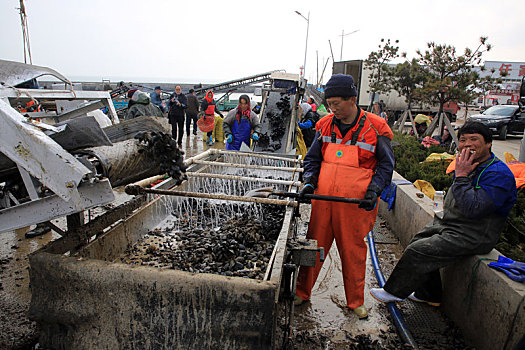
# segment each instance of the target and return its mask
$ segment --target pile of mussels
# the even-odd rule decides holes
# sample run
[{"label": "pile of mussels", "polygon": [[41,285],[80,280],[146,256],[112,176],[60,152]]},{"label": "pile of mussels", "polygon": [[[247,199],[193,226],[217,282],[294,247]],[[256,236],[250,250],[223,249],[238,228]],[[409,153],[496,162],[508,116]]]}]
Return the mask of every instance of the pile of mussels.
[{"label": "pile of mussels", "polygon": [[255,218],[245,214],[240,214],[235,217],[225,218],[219,227],[210,227],[198,228],[190,227],[190,218],[181,218],[176,232],[171,229],[157,229],[151,232],[126,253],[121,260],[126,263],[144,265],[162,268],[168,268],[197,273],[211,273],[229,276],[235,276],[259,279],[263,279],[277,238],[281,229],[285,211],[284,206],[262,205],[263,218]]}]

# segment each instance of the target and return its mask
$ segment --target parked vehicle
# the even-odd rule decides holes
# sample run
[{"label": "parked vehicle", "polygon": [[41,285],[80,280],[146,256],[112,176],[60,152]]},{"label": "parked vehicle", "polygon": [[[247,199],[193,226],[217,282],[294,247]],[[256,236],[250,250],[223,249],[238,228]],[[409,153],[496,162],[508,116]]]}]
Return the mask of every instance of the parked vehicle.
[{"label": "parked vehicle", "polygon": [[505,140],[508,134],[522,135],[525,128],[525,112],[520,112],[519,106],[515,105],[497,105],[489,108],[482,113],[470,116],[466,121],[478,121],[488,126],[494,134],[498,135],[499,139]]},{"label": "parked vehicle", "polygon": [[[357,102],[360,107],[366,109],[370,104],[371,96],[369,82],[369,77],[373,71],[364,68],[364,60],[352,60],[348,61],[334,62],[333,69],[333,74],[351,74],[355,81],[358,94],[358,98]],[[383,100],[387,108],[388,115],[396,121],[408,107],[407,103],[404,96],[400,96],[397,91],[392,90],[387,94],[376,95],[376,100]],[[411,104],[411,111],[414,116],[420,113],[432,117],[436,116],[439,111],[439,105]],[[444,105],[444,111],[451,122],[455,121],[459,107],[456,102],[449,102]]]}]

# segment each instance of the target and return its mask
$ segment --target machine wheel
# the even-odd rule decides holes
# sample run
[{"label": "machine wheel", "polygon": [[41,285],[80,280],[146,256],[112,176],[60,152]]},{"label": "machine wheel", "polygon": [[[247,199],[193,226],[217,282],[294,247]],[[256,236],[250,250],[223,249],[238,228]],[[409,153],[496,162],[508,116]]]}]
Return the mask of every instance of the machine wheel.
[{"label": "machine wheel", "polygon": [[499,135],[498,135],[500,140],[506,140],[507,136],[507,131],[508,127],[507,125],[503,125],[500,129],[499,131]]}]

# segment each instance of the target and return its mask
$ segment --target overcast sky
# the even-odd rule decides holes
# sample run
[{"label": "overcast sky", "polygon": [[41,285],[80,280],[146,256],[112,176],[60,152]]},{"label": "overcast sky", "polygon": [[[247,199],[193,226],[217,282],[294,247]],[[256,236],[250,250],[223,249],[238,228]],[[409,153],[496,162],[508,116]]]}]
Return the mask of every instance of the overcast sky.
[{"label": "overcast sky", "polygon": [[[306,72],[306,77],[313,83],[317,78],[316,51],[319,59],[319,76],[327,58],[331,56],[329,40],[336,60],[341,58],[341,34],[359,30],[344,37],[342,60],[366,59],[370,52],[376,50],[381,38],[399,39],[400,51],[406,51],[409,58],[414,57],[416,49],[425,49],[428,41],[453,45],[461,52],[467,47],[473,48],[478,45],[480,36],[487,36],[494,49],[483,56],[485,60],[525,62],[523,2],[519,0],[487,1],[483,0],[355,1],[276,1],[272,0],[256,1],[158,1],[66,0],[26,0],[33,64],[51,67],[73,80],[79,79],[97,81],[101,79],[183,83],[216,83],[283,68],[290,73],[298,73],[304,61],[307,21],[294,12],[298,11],[310,19]],[[23,62],[23,41],[18,9],[20,0],[0,0],[0,59]],[[332,63],[330,59],[324,81],[330,75]]]}]

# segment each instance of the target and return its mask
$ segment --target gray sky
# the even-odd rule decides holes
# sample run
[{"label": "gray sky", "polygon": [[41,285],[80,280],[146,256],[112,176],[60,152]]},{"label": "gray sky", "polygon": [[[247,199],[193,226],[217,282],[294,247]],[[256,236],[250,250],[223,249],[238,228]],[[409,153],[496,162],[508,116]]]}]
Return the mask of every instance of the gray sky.
[{"label": "gray sky", "polygon": [[[416,56],[416,49],[425,49],[428,41],[452,45],[462,53],[465,47],[475,48],[478,44],[480,36],[487,36],[495,48],[483,56],[485,60],[516,62],[525,62],[525,41],[523,37],[523,3],[519,0],[487,1],[483,0],[355,1],[276,1],[272,0],[256,1],[158,1],[66,0],[26,0],[33,63],[53,68],[71,79],[146,81],[182,83],[211,83],[225,81],[277,69],[284,69],[290,73],[297,73],[304,60],[307,21],[296,14],[296,9],[306,17],[310,11],[310,22],[306,71],[306,77],[312,83],[317,79],[316,54],[318,50],[320,76],[324,61],[331,56],[329,44],[330,39],[336,60],[340,60],[342,32],[360,31],[344,37],[343,60],[366,59],[370,52],[377,49],[381,38],[399,39],[400,51],[406,51],[409,58]],[[0,59],[23,62],[23,43],[17,0],[0,0]],[[330,75],[332,60],[329,61],[324,81]]]}]

